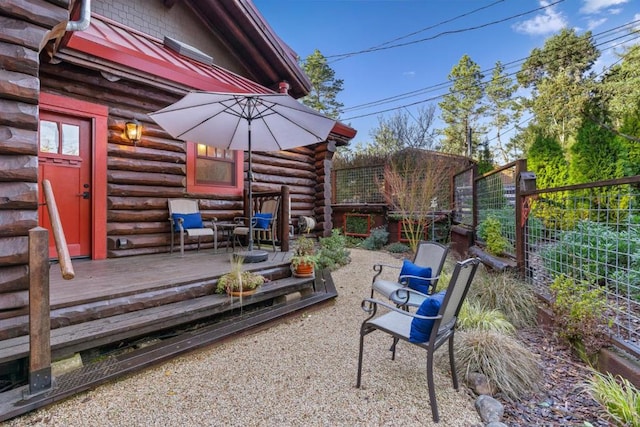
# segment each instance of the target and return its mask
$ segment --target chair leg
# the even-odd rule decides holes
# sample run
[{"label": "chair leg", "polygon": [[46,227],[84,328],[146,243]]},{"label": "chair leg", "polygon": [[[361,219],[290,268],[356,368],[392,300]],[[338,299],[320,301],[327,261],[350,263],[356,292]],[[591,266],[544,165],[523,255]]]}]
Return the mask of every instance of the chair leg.
[{"label": "chair leg", "polygon": [[184,255],[184,232],[181,232],[180,235],[180,239],[181,257],[185,256]]},{"label": "chair leg", "polygon": [[359,348],[358,368],[357,373],[357,378],[356,387],[359,388],[361,387],[361,378],[362,372],[363,354],[364,336],[364,332],[361,327],[360,339]]},{"label": "chair leg", "polygon": [[399,341],[399,339],[395,337],[394,336],[392,344],[389,350],[392,351],[392,359],[390,360],[395,360],[396,351],[396,347]]},{"label": "chair leg", "polygon": [[448,346],[449,353],[450,367],[452,375],[452,380],[454,390],[458,390],[458,382],[456,366],[455,361],[454,349],[454,345],[453,341],[454,335],[452,334],[449,339],[449,348]]},{"label": "chair leg", "polygon": [[427,376],[429,393],[430,403],[432,411],[433,421],[437,423],[439,420],[439,415],[437,405],[435,390],[435,386],[433,376],[433,354],[435,350],[430,346],[429,350],[427,350]]}]

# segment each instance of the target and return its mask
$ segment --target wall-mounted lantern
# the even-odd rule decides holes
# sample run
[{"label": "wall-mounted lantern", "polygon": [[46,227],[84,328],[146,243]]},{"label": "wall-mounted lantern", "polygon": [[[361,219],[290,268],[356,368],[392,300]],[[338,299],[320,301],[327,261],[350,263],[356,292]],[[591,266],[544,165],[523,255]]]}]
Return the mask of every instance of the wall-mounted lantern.
[{"label": "wall-mounted lantern", "polygon": [[125,135],[129,140],[135,144],[140,141],[142,133],[142,126],[139,121],[134,119],[135,120],[129,121],[125,124]]}]

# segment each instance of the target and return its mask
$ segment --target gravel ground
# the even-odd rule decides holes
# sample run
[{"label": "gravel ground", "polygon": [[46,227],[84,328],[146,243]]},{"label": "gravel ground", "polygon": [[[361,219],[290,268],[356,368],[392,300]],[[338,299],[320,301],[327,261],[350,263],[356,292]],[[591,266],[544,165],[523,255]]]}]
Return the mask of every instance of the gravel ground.
[{"label": "gravel ground", "polygon": [[43,425],[52,426],[331,426],[481,426],[473,401],[462,385],[459,392],[453,390],[448,372],[442,367],[436,368],[435,379],[441,423],[433,424],[426,383],[424,350],[405,343],[398,346],[396,360],[390,361],[389,337],[377,332],[365,338],[365,358],[362,389],[355,389],[359,328],[366,315],[360,308],[360,302],[369,292],[373,263],[380,262],[398,265],[399,261],[389,254],[353,249],[351,263],[332,274],[339,296],[332,305],[298,314],[259,332],[244,335],[219,345],[192,353],[7,422],[7,426]]}]

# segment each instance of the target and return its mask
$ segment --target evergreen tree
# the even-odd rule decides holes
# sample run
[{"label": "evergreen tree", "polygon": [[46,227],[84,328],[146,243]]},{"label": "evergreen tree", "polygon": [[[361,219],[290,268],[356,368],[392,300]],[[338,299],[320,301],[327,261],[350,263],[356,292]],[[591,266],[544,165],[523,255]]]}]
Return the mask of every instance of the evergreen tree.
[{"label": "evergreen tree", "polygon": [[630,113],[630,108],[637,106],[640,102],[640,45],[637,44],[626,48],[624,52],[620,55],[621,62],[613,66],[607,73],[598,87],[598,91],[603,99],[607,102],[608,110],[611,112],[613,125],[617,128],[621,126],[624,117]]},{"label": "evergreen tree", "polygon": [[568,177],[568,164],[565,158],[565,155],[558,141],[552,137],[545,135],[541,129],[537,128],[532,129],[535,134],[535,138],[527,154],[527,168],[536,173],[536,182],[537,188],[546,189],[566,185]]},{"label": "evergreen tree", "polygon": [[310,93],[301,100],[304,104],[322,113],[331,118],[338,119],[340,114],[340,110],[344,105],[337,100],[338,95],[343,89],[343,79],[335,79],[335,71],[329,66],[325,57],[317,49],[310,55],[309,55],[301,65],[304,71],[310,79],[312,86]]},{"label": "evergreen tree", "polygon": [[505,74],[504,67],[499,60],[495,65],[491,79],[485,88],[485,92],[487,100],[487,113],[490,118],[490,124],[496,131],[496,148],[504,163],[515,160],[515,157],[510,153],[509,146],[502,141],[501,131],[505,128],[515,119],[516,121],[519,116],[518,104],[513,97],[518,85],[513,83],[512,79]]},{"label": "evergreen tree", "polygon": [[452,84],[447,95],[445,95],[439,104],[443,120],[448,126],[440,132],[445,137],[442,141],[441,150],[448,153],[463,155],[467,155],[467,138],[471,133],[472,157],[476,151],[479,141],[476,135],[484,133],[484,127],[479,124],[479,118],[483,115],[485,108],[481,103],[483,96],[482,80],[484,77],[478,64],[465,54],[460,60],[458,64],[453,67],[448,77]]},{"label": "evergreen tree", "polygon": [[526,106],[531,109],[535,116],[535,123],[543,127],[567,149],[570,144],[570,137],[575,134],[582,121],[581,112],[593,91],[594,83],[588,73],[599,55],[589,31],[579,37],[573,29],[563,29],[560,33],[548,39],[542,49],[535,48],[525,62],[517,75],[518,82],[524,87],[532,89],[532,98],[528,101]]},{"label": "evergreen tree", "polygon": [[[571,148],[571,155],[569,173],[569,179],[572,184],[584,183],[622,177],[618,161],[622,152],[621,147],[613,132],[597,123],[591,117],[596,116],[592,107],[584,119],[578,131],[575,144]],[[604,119],[602,113],[597,114],[599,119]]]},{"label": "evergreen tree", "polygon": [[631,176],[640,175],[640,101],[638,101],[635,109],[624,116],[623,122],[618,135],[616,135],[616,139],[621,148],[622,152],[619,161],[618,171],[620,176]]}]

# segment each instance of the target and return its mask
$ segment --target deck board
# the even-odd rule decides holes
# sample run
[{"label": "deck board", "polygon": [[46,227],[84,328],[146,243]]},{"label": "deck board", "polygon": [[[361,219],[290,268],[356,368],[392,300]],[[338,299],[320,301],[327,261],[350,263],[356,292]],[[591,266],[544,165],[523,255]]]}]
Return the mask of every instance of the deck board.
[{"label": "deck board", "polygon": [[[89,302],[138,293],[145,290],[160,289],[213,277],[226,273],[230,268],[230,253],[214,253],[209,250],[186,253],[184,257],[168,253],[100,260],[74,260],[75,279],[69,280],[62,279],[58,264],[53,264],[50,269],[51,308],[54,309],[83,302]],[[291,256],[288,252],[271,252],[267,261],[254,264],[246,264],[245,269],[263,269],[280,264]]]}]

